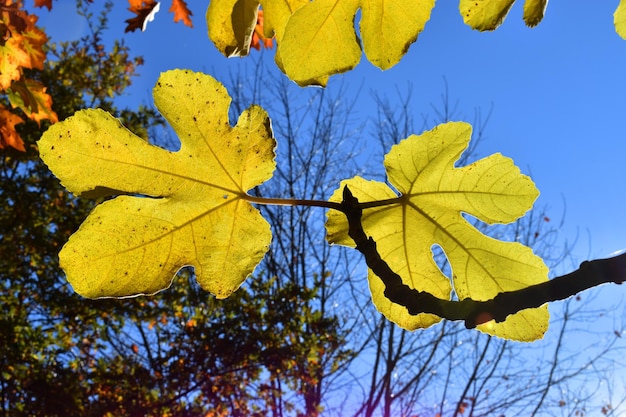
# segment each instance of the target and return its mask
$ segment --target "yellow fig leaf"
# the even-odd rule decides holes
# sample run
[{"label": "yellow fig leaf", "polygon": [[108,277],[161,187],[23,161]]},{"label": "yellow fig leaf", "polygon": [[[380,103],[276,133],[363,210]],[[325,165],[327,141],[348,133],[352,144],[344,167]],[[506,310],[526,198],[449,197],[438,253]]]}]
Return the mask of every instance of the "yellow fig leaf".
[{"label": "yellow fig leaf", "polygon": [[526,0],[524,7],[524,12],[523,17],[524,21],[528,27],[534,27],[538,25],[544,17],[546,8],[547,6],[548,0]]},{"label": "yellow fig leaf", "polygon": [[257,13],[259,2],[254,0],[214,0],[209,3],[206,16],[208,31],[208,36],[222,54],[228,57],[241,56],[246,56],[249,52],[252,36],[257,19]]},{"label": "yellow fig leaf", "polygon": [[[474,29],[481,31],[495,30],[504,20],[515,0],[460,0],[459,9],[465,23]],[[524,6],[524,20],[528,27],[535,27],[543,18],[547,4],[547,0],[526,0]]]},{"label": "yellow fig leaf", "polygon": [[[381,256],[409,287],[430,293],[441,299],[450,299],[451,282],[439,269],[433,259],[432,247],[437,244],[442,248],[451,266],[454,291],[459,299],[488,300],[505,291],[512,291],[546,281],[548,271],[542,260],[527,247],[515,242],[503,242],[482,234],[463,217],[464,212],[489,224],[513,222],[532,207],[539,193],[530,178],[521,174],[511,159],[495,154],[464,167],[454,167],[455,163],[468,145],[471,135],[471,125],[460,122],[449,122],[423,134],[411,136],[392,148],[384,159],[389,182],[400,194],[382,182],[368,181],[358,177],[342,182],[341,188],[333,194],[330,201],[341,201],[343,187],[347,186],[360,203],[383,201],[383,205],[373,203],[363,210],[362,222],[365,232],[375,240]],[[482,331],[505,338],[526,341],[539,339],[547,329],[549,316],[547,306],[535,309],[527,309],[510,316],[502,323],[488,322],[477,327]],[[411,330],[433,324],[440,319],[428,314],[410,315],[405,308],[392,303],[383,296],[384,283],[370,271],[368,278],[373,301],[380,312],[403,328]],[[328,242],[354,246],[347,234],[347,221],[341,212],[329,211],[327,228]]]},{"label": "yellow fig leaf", "polygon": [[254,105],[242,113],[235,127],[230,126],[228,115],[230,99],[224,87],[208,75],[181,70],[162,73],[153,91],[155,105],[169,122],[181,140],[180,150],[173,152],[148,144],[122,126],[118,120],[102,110],[84,110],[50,128],[38,143],[42,159],[71,192],[84,196],[116,196],[96,207],[59,253],[60,263],[75,291],[88,298],[126,296],[155,293],[169,286],[175,273],[185,265],[193,265],[200,286],[220,297],[226,297],[238,288],[264,256],[271,239],[269,225],[246,199],[246,192],[270,178],[275,167],[274,156],[275,141],[272,137],[269,118],[263,109]]},{"label": "yellow fig leaf", "polygon": [[309,3],[309,0],[260,0],[260,2],[264,11],[264,27],[265,37],[269,38],[273,36],[278,40],[282,39],[287,22],[295,12],[295,11]]},{"label": "yellow fig leaf", "polygon": [[287,76],[301,86],[310,85],[326,85],[330,75],[345,72],[353,68],[358,64],[361,54],[360,46],[354,32],[354,17],[359,5],[359,0],[315,0],[295,12],[288,20],[283,37],[277,40],[276,62]]},{"label": "yellow fig leaf", "polygon": [[361,44],[354,30],[354,21],[357,10],[361,8],[360,34],[366,56],[371,63],[384,70],[396,65],[426,25],[435,2],[431,0],[416,2],[412,0],[403,0],[391,2],[380,0],[369,1],[357,0],[315,0],[298,9],[287,22],[283,36],[277,40],[277,51],[276,62],[291,79],[301,85],[319,84],[325,85],[330,75],[348,71],[358,64],[361,54]]},{"label": "yellow fig leaf", "polygon": [[620,0],[617,8],[614,13],[614,24],[616,31],[621,38],[626,39],[626,0]]},{"label": "yellow fig leaf", "polygon": [[[207,20],[209,36],[219,50],[226,56],[246,55],[249,51],[250,42],[256,21],[256,10],[260,4],[264,12],[264,27],[266,38],[275,35],[277,46],[276,63],[289,77],[300,85],[325,85],[330,75],[348,71],[358,64],[361,54],[361,41],[367,58],[380,69],[387,69],[398,63],[423,29],[430,16],[435,0],[414,1],[404,0],[390,2],[382,0],[367,1],[361,0],[212,0],[207,11]],[[360,8],[362,16],[360,27],[361,40],[357,37],[354,26],[355,15]]]},{"label": "yellow fig leaf", "polygon": [[262,5],[264,12],[264,29],[265,37],[269,39],[275,36],[277,40],[281,39],[287,21],[297,9],[307,4],[309,0],[212,0],[209,5],[206,16],[209,37],[221,53],[227,57],[244,56],[248,55],[250,49],[252,38],[257,21],[258,6]]}]

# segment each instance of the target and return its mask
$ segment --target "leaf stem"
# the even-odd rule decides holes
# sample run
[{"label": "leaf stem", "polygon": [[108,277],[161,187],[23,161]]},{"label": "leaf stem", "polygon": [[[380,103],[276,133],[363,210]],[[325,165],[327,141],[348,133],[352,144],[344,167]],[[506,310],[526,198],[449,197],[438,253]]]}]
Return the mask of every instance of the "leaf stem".
[{"label": "leaf stem", "polygon": [[268,205],[297,206],[304,206],[321,207],[331,209],[340,210],[341,203],[322,200],[294,199],[286,198],[273,198],[253,196],[245,194],[241,197],[250,203]]},{"label": "leaf stem", "polygon": [[[342,203],[323,200],[296,199],[284,198],[273,198],[253,196],[247,194],[243,194],[242,199],[255,204],[271,205],[294,206],[304,206],[319,207],[343,211]],[[362,210],[370,208],[399,204],[404,197],[400,196],[388,199],[378,200],[368,202],[358,203],[358,207]]]}]

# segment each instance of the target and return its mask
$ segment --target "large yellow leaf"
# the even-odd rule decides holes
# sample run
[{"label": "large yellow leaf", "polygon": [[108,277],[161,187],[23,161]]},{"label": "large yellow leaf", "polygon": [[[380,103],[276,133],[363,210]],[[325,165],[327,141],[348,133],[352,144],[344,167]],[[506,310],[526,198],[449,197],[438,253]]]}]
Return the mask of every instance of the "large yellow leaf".
[{"label": "large yellow leaf", "polygon": [[[460,0],[459,9],[465,23],[474,29],[481,31],[494,30],[502,23],[513,4],[516,0]],[[548,0],[526,0],[524,6],[524,21],[530,27],[536,26],[543,18]]]},{"label": "large yellow leaf", "polygon": [[282,39],[287,22],[291,16],[295,13],[295,11],[309,3],[309,0],[259,0],[264,10],[264,28],[265,36],[268,37],[275,36],[277,40]]},{"label": "large yellow leaf", "polygon": [[325,85],[330,75],[347,71],[355,67],[360,59],[361,51],[359,43],[354,31],[354,17],[359,4],[359,0],[315,0],[295,12],[288,21],[283,38],[277,40],[276,62],[290,79],[301,85]]},{"label": "large yellow leaf", "polygon": [[387,1],[383,0],[315,0],[298,9],[287,22],[284,35],[277,43],[277,62],[289,77],[301,85],[317,84],[325,85],[329,76],[352,69],[359,62],[361,53],[359,40],[354,30],[354,20],[356,12],[360,7],[362,16],[360,24],[361,39],[365,53],[370,62],[382,69],[387,69],[397,64],[420,33],[429,19],[435,0],[427,0],[416,2],[412,0]]},{"label": "large yellow leaf", "polygon": [[[472,127],[466,123],[450,122],[418,136],[413,135],[391,149],[384,160],[390,184],[400,192],[400,197],[386,184],[357,177],[343,182],[330,200],[340,201],[343,187],[347,186],[361,203],[387,199],[389,204],[365,208],[362,220],[365,232],[376,241],[379,253],[392,269],[402,277],[404,283],[412,288],[428,292],[442,299],[450,299],[450,281],[438,268],[433,260],[432,247],[437,244],[444,250],[452,269],[454,289],[459,299],[488,300],[501,292],[515,290],[546,281],[548,272],[542,260],[533,254],[530,248],[514,242],[502,242],[482,234],[463,217],[464,212],[489,224],[512,222],[529,210],[539,193],[530,179],[522,175],[511,159],[496,154],[464,167],[454,167],[455,162],[468,145]],[[485,332],[507,338],[526,341],[540,338],[547,328],[549,315],[545,307],[526,310],[508,317],[503,323],[488,322],[477,327]],[[425,314],[411,316],[404,307],[392,303],[383,296],[384,283],[370,271],[368,277],[374,303],[387,318],[406,329],[425,327],[436,322],[438,317]],[[347,224],[344,214],[331,210],[328,215],[327,229],[329,242],[354,246],[347,234]]]},{"label": "large yellow leaf", "polygon": [[87,298],[155,293],[169,286],[174,275],[183,265],[193,265],[201,286],[219,297],[226,297],[238,288],[262,258],[267,250],[271,237],[269,226],[257,210],[245,200],[246,192],[271,177],[274,167],[274,142],[267,113],[256,105],[243,112],[234,128],[229,125],[228,114],[230,98],[222,85],[207,75],[175,69],[162,74],[153,92],[156,106],[170,123],[182,141],[180,151],[172,152],[150,145],[126,129],[109,114],[101,110],[84,110],[50,128],[38,143],[42,159],[69,190],[78,195],[118,195],[97,206],[60,252],[60,262],[75,290]]},{"label": "large yellow leaf", "polygon": [[209,36],[221,52],[227,56],[247,54],[249,49],[249,37],[252,33],[256,19],[256,8],[259,4],[263,7],[266,36],[276,35],[277,49],[276,62],[291,79],[302,85],[318,84],[325,85],[330,75],[350,70],[359,63],[361,52],[361,43],[355,32],[354,21],[357,10],[361,10],[360,32],[364,50],[369,60],[381,69],[387,69],[398,63],[423,29],[430,16],[435,0],[399,0],[393,1],[379,0],[259,0],[212,0],[207,12]]}]

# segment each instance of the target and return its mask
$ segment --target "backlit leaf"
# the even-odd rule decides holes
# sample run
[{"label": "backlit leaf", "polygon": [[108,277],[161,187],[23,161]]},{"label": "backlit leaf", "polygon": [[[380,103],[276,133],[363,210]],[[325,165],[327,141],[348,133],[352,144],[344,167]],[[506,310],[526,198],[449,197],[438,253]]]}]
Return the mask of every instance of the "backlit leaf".
[{"label": "backlit leaf", "polygon": [[25,147],[23,141],[15,129],[15,125],[25,122],[20,117],[12,112],[1,104],[0,105],[0,149],[3,149],[7,147],[11,147],[20,151],[25,152]]},{"label": "backlit leaf", "polygon": [[523,18],[525,22],[528,27],[533,27],[539,24],[543,18],[545,13],[545,10],[547,6],[548,0],[526,0],[524,7],[524,13]]},{"label": "backlit leaf", "polygon": [[177,133],[181,141],[180,151],[171,152],[147,143],[123,127],[118,121],[102,110],[84,110],[50,128],[38,143],[42,159],[69,190],[83,196],[117,196],[98,205],[59,253],[61,265],[74,289],[85,297],[125,296],[154,293],[169,286],[174,275],[183,265],[192,265],[201,286],[219,297],[226,297],[238,288],[266,253],[271,237],[269,227],[258,211],[245,200],[246,192],[271,177],[274,167],[274,142],[267,113],[255,105],[243,112],[234,128],[230,126],[228,118],[229,97],[222,85],[207,75],[175,69],[162,74],[153,92],[155,104]]},{"label": "backlit leaf", "polygon": [[192,13],[187,6],[186,2],[183,0],[173,0],[170,7],[169,12],[174,13],[174,21],[176,22],[183,21],[184,24],[189,27],[193,27],[191,19]]},{"label": "backlit leaf", "polygon": [[257,20],[258,1],[252,0],[214,0],[209,3],[206,17],[209,37],[218,49],[227,57],[240,56],[246,56],[249,52],[252,36]]},{"label": "backlit leaf", "polygon": [[48,39],[45,33],[35,26],[38,19],[37,16],[28,14],[26,18],[28,22],[27,30],[22,33],[22,43],[21,47],[25,50],[28,56],[28,63],[23,67],[30,68],[36,68],[42,70],[46,55],[43,49]]},{"label": "backlit leaf", "polygon": [[[423,29],[434,6],[434,0],[419,1],[405,0],[390,2],[382,0],[369,1],[357,0],[316,0],[311,2],[304,0],[260,0],[212,0],[207,13],[209,36],[221,52],[229,57],[248,54],[258,6],[262,5],[264,12],[265,37],[271,37],[274,33],[277,44],[276,62],[291,79],[302,85],[316,84],[325,85],[330,75],[346,71],[354,67],[360,60],[362,43],[366,55],[372,63],[382,69],[390,68],[398,62]],[[355,15],[360,8],[362,16],[360,27],[361,40],[357,36],[354,27]]]},{"label": "backlit leaf", "polygon": [[145,31],[148,23],[154,20],[156,14],[160,8],[160,2],[153,0],[129,0],[129,6],[128,10],[135,14],[135,17],[124,20],[127,24],[124,32],[133,32],[138,29]]},{"label": "backlit leaf", "polygon": [[0,89],[6,89],[10,87],[12,81],[21,79],[22,73],[22,68],[34,68],[43,69],[43,64],[45,57],[43,46],[47,40],[46,34],[36,27],[37,17],[29,14],[20,8],[20,4],[16,3],[5,5],[0,12]]},{"label": "backlit leaf", "polygon": [[287,21],[297,9],[307,4],[309,0],[284,0],[280,1],[274,0],[212,0],[209,4],[206,17],[209,37],[221,53],[228,57],[248,55],[258,19],[257,14],[260,4],[263,8],[263,23],[264,37],[268,39],[274,37],[278,40],[282,38]]},{"label": "backlit leaf", "polygon": [[270,37],[273,35],[278,39],[282,39],[288,20],[295,12],[297,10],[309,3],[309,0],[286,0],[282,1],[272,0],[260,0],[264,11],[264,24],[265,38]]},{"label": "backlit leaf", "polygon": [[620,0],[617,8],[614,13],[614,23],[616,31],[621,38],[626,39],[626,0]]},{"label": "backlit leaf", "polygon": [[252,37],[250,47],[259,50],[262,48],[271,48],[273,45],[273,37],[267,38],[265,37],[264,24],[264,16],[263,10],[259,10],[257,16],[257,21]]},{"label": "backlit leaf", "polygon": [[46,93],[46,88],[41,82],[30,79],[22,78],[21,80],[13,82],[7,93],[12,106],[21,108],[30,119],[39,123],[43,120],[48,120],[54,123],[58,121],[58,117],[52,109],[52,97]]},{"label": "backlit leaf", "polygon": [[[491,30],[495,30],[504,20],[515,0],[460,0],[459,9],[465,23],[474,29],[481,31]],[[543,18],[548,0],[526,0],[524,6],[524,20],[528,27],[535,27]]]},{"label": "backlit leaf", "polygon": [[[397,64],[429,20],[431,11],[434,6],[434,0],[416,2],[411,0],[388,2],[381,0],[372,1],[352,0],[315,0],[298,9],[288,21],[285,30],[284,37],[277,39],[277,63],[290,78],[301,85],[317,84],[325,85],[329,76],[352,69],[359,62],[361,54],[361,41],[366,55],[370,62],[382,69],[387,69]],[[362,18],[359,24],[361,39],[357,37],[354,28],[355,13],[360,9]]]},{"label": "backlit leaf", "polygon": [[[531,249],[515,242],[502,242],[482,234],[464,218],[464,212],[489,224],[512,222],[530,209],[538,194],[534,184],[515,167],[511,159],[495,154],[464,167],[454,167],[455,162],[468,145],[472,127],[466,123],[450,122],[418,136],[413,135],[392,148],[385,158],[388,180],[401,196],[384,183],[365,180],[359,177],[344,181],[332,197],[331,201],[340,201],[343,187],[348,186],[361,203],[391,199],[390,204],[364,209],[362,221],[365,232],[375,240],[381,256],[408,286],[434,295],[443,299],[450,299],[451,282],[439,269],[433,259],[432,247],[439,244],[451,265],[454,290],[459,299],[487,300],[504,291],[516,290],[547,280],[547,269],[541,259],[533,254]],[[548,325],[548,313],[545,307],[525,310],[510,316],[502,323],[489,322],[477,327],[488,333],[511,339],[527,341],[542,337]],[[426,314],[411,316],[404,307],[392,303],[383,296],[384,283],[370,271],[368,277],[374,303],[387,318],[406,329],[425,327],[438,321],[437,317]],[[347,221],[342,213],[329,211],[327,229],[329,243],[354,246],[347,234]]]},{"label": "backlit leaf", "polygon": [[50,11],[52,7],[52,0],[35,0],[35,6],[38,7],[45,7]]}]

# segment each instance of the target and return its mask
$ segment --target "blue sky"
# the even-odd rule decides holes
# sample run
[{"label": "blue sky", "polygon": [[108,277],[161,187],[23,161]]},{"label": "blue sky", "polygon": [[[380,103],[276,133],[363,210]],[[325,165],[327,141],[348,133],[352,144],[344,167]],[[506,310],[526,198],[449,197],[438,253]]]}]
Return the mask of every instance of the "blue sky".
[{"label": "blue sky", "polygon": [[[626,43],[614,31],[611,17],[618,2],[595,2],[571,0],[567,2],[550,2],[543,22],[537,28],[529,29],[522,22],[522,3],[518,1],[501,27],[493,33],[478,33],[464,25],[458,11],[458,1],[439,1],[424,31],[400,64],[383,73],[363,59],[355,71],[331,79],[329,89],[343,80],[353,92],[361,91],[356,117],[370,118],[376,110],[370,91],[393,98],[397,88],[402,89],[411,83],[413,91],[412,105],[417,118],[430,111],[431,103],[439,103],[446,79],[452,99],[459,101],[459,109],[471,123],[474,108],[481,107],[485,113],[493,105],[494,110],[486,132],[487,137],[478,150],[483,155],[499,152],[514,159],[523,172],[530,174],[542,193],[538,203],[549,206],[556,219],[566,210],[564,236],[569,240],[580,238],[575,253],[578,259],[607,256],[612,252],[626,248],[626,113],[623,99],[626,95]],[[168,12],[169,2],[163,2],[161,10],[146,31],[127,34],[124,39],[133,53],[144,56],[146,63],[125,98],[130,105],[151,103],[150,91],[160,72],[175,68],[186,68],[207,72],[219,79],[226,80],[230,69],[247,64],[249,59],[226,59],[218,53],[207,37],[204,15],[207,2],[189,1],[195,19],[193,30],[173,22]],[[81,18],[76,15],[73,2],[56,2],[52,12],[40,11],[41,21],[55,41],[72,39],[83,34],[86,28]],[[110,24],[112,37],[123,33],[124,20],[131,17],[124,2],[117,2]]]}]

